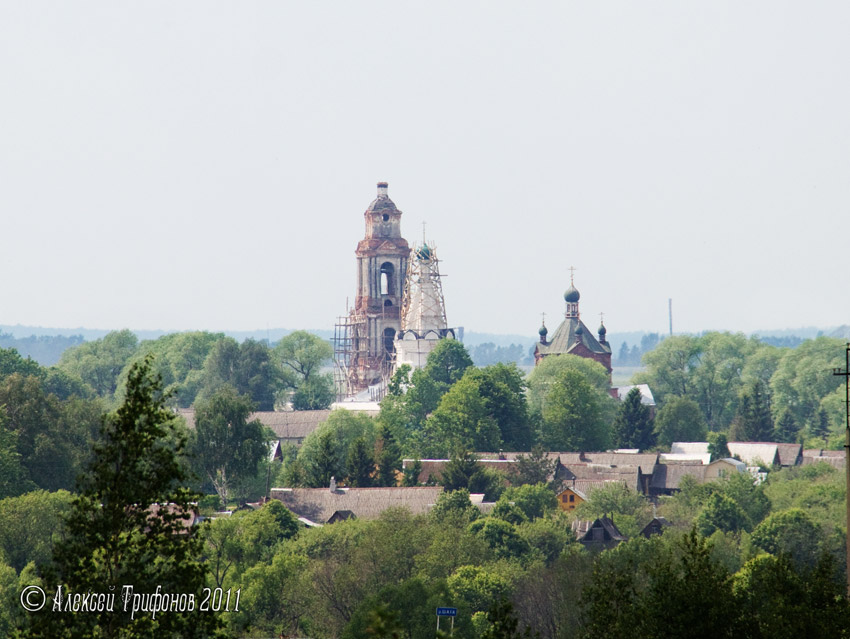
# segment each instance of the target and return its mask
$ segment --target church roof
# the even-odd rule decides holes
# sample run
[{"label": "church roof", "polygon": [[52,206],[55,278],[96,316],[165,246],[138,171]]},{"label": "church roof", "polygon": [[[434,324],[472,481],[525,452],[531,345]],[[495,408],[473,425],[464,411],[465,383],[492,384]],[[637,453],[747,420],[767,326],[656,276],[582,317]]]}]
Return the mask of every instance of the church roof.
[{"label": "church roof", "polygon": [[537,348],[540,355],[567,354],[574,350],[578,341],[576,337],[577,331],[582,344],[589,350],[596,353],[611,353],[611,346],[601,344],[579,318],[566,318],[557,329],[547,344],[538,343]]}]

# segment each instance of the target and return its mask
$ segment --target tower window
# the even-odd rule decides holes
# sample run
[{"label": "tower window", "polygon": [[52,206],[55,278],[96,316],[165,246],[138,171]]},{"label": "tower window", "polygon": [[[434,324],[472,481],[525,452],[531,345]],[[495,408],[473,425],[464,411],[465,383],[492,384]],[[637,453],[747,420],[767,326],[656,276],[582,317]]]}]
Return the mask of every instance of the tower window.
[{"label": "tower window", "polygon": [[389,307],[393,306],[392,301],[388,299],[384,301],[384,305],[385,307]]},{"label": "tower window", "polygon": [[383,221],[385,221],[385,222],[389,220],[389,215],[387,214],[383,214],[382,217]]},{"label": "tower window", "polygon": [[392,328],[386,328],[383,332],[383,344],[385,353],[384,354],[385,358],[390,359],[394,352],[394,348],[395,330]]},{"label": "tower window", "polygon": [[380,272],[380,291],[382,295],[395,295],[394,278],[394,268],[392,264],[388,262],[386,262],[381,265]]}]

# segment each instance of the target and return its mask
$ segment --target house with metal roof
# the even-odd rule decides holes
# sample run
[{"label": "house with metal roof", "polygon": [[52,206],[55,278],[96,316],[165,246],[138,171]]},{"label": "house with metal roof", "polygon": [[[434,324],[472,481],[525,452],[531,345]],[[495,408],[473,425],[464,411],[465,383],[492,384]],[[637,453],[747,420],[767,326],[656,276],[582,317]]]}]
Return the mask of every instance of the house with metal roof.
[{"label": "house with metal roof", "polygon": [[271,488],[271,498],[280,500],[286,507],[298,517],[316,524],[324,524],[352,518],[363,519],[376,519],[386,510],[392,508],[406,508],[414,514],[426,513],[436,502],[442,491],[442,487],[396,487],[350,488],[337,487],[332,480],[332,486],[324,488]]}]

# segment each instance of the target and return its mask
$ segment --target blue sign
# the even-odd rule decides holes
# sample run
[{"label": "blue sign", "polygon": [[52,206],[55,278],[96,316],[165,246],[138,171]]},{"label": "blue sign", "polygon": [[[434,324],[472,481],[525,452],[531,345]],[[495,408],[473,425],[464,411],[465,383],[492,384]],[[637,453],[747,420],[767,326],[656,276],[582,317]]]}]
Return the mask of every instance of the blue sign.
[{"label": "blue sign", "polygon": [[457,608],[438,607],[436,612],[437,616],[453,617],[457,616]]}]

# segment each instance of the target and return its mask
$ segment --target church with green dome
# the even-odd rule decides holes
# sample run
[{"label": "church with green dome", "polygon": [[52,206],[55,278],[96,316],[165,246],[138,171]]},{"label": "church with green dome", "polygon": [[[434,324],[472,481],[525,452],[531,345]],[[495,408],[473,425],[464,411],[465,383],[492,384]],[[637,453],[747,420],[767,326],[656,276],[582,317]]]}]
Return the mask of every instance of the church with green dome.
[{"label": "church with green dome", "polygon": [[597,332],[598,338],[585,326],[580,317],[579,307],[580,293],[575,287],[572,276],[570,286],[564,293],[565,307],[564,319],[550,338],[544,322],[539,331],[539,341],[534,351],[535,366],[545,357],[555,355],[570,354],[594,360],[602,364],[611,376],[612,368],[611,362],[612,354],[611,347],[606,338],[607,329],[601,322]]}]

